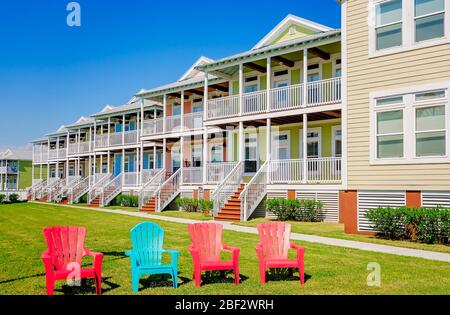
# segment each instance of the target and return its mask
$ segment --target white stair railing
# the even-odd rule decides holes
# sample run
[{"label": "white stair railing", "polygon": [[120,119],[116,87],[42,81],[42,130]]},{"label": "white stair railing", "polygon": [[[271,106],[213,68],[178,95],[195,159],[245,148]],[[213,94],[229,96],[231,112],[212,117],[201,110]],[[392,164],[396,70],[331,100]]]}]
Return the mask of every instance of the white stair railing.
[{"label": "white stair railing", "polygon": [[89,191],[90,184],[93,180],[93,176],[89,176],[80,180],[68,190],[68,203],[70,204],[77,203],[81,197]]},{"label": "white stair railing", "polygon": [[47,181],[45,180],[39,180],[38,182],[34,182],[36,183],[30,188],[29,195],[29,197],[30,195],[32,200],[36,200],[37,198],[37,194],[47,185]]},{"label": "white stair railing", "polygon": [[139,209],[141,209],[151,198],[155,196],[156,191],[158,190],[162,183],[164,183],[165,179],[166,170],[164,169],[160,169],[153,177],[148,180],[148,181],[142,188],[139,192]]},{"label": "white stair railing", "polygon": [[146,185],[149,181],[153,179],[155,175],[159,173],[162,170],[160,169],[144,169],[142,172],[142,185]]},{"label": "white stair railing", "polygon": [[56,201],[56,198],[59,192],[64,186],[66,182],[66,180],[64,179],[60,179],[56,181],[48,188],[47,197],[48,195],[48,200],[49,202],[53,202]]},{"label": "white stair railing", "polygon": [[107,184],[112,178],[112,174],[95,174],[94,177],[94,183],[88,192],[88,203],[90,203],[99,196],[101,195],[103,186]]},{"label": "white stair railing", "polygon": [[213,212],[214,217],[218,215],[219,211],[223,208],[225,204],[237,190],[242,183],[244,174],[244,162],[239,162],[233,169],[225,178],[215,191],[214,191],[212,195],[212,199],[214,203]]},{"label": "white stair railing", "polygon": [[102,188],[101,196],[100,201],[100,206],[103,207],[109,204],[122,190],[123,177],[123,173],[121,173],[105,185]]},{"label": "white stair railing", "polygon": [[166,181],[159,187],[155,194],[157,197],[157,212],[161,212],[165,207],[169,205],[172,200],[177,196],[180,190],[182,179],[182,168],[180,168]]},{"label": "white stair railing", "polygon": [[203,168],[201,167],[186,167],[184,168],[183,169],[183,176],[182,183],[185,184],[199,184],[203,183]]},{"label": "white stair railing", "polygon": [[235,168],[238,163],[239,162],[223,162],[219,163],[207,163],[206,168],[207,166],[207,183],[214,184],[219,183]]},{"label": "white stair railing", "polygon": [[64,183],[55,193],[53,197],[53,200],[59,202],[63,199],[64,196],[68,196],[67,195],[70,189],[78,183],[82,178],[81,176],[70,176],[68,179],[67,184]]},{"label": "white stair railing", "polygon": [[260,203],[263,200],[267,193],[267,187],[269,166],[269,162],[266,161],[240,194],[241,206],[241,221],[247,221]]}]

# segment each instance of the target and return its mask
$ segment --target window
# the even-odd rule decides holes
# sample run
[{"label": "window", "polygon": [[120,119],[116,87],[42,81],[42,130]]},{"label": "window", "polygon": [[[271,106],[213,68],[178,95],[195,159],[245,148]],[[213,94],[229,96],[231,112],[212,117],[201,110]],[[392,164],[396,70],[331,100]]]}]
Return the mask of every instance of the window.
[{"label": "window", "polygon": [[401,46],[402,42],[402,0],[391,0],[393,1],[382,2],[376,6],[376,25],[375,29],[376,37],[376,49],[379,50],[397,46]]},{"label": "window", "polygon": [[[310,158],[316,158],[321,157],[322,153],[321,146],[321,127],[316,127],[318,128],[308,128],[307,133],[307,157]],[[300,158],[303,158],[303,131],[304,130],[300,129]]]},{"label": "window", "polygon": [[281,160],[290,159],[290,135],[289,131],[285,131],[274,135],[272,141],[273,139],[272,146],[272,151],[273,159],[277,160]]},{"label": "window", "polygon": [[414,9],[415,37],[415,41],[418,42],[424,41],[436,38],[440,38],[444,37],[444,33],[445,7],[444,0],[415,0]]},{"label": "window", "polygon": [[202,144],[193,144],[191,147],[191,166],[194,167],[201,167],[202,165]]},{"label": "window", "polygon": [[250,77],[245,79],[245,82],[244,93],[249,93],[258,91],[258,77],[254,76],[256,77]]},{"label": "window", "polygon": [[214,163],[221,162],[223,161],[223,145],[221,144],[216,144],[212,143],[210,149],[210,161]]},{"label": "window", "polygon": [[172,114],[173,116],[177,116],[181,115],[181,105],[177,104],[174,104],[173,106],[173,110]]},{"label": "window", "polygon": [[441,44],[450,42],[449,34],[448,30],[450,15],[447,11],[447,7],[449,3],[447,0],[369,0],[371,4],[369,12],[369,18],[371,27],[369,29],[369,57],[373,57]]},{"label": "window", "polygon": [[419,87],[403,89],[404,94],[371,98],[371,164],[435,163],[449,163],[450,159],[447,153],[449,134],[447,114],[447,108],[449,101],[448,90],[450,83],[445,89],[423,90]]},{"label": "window", "polygon": [[256,132],[251,134],[245,134],[245,173],[250,173],[248,174],[256,173],[258,168],[258,149],[257,136]]},{"label": "window", "polygon": [[341,126],[333,126],[332,129],[332,156],[335,157],[341,157],[342,155],[342,131]]}]

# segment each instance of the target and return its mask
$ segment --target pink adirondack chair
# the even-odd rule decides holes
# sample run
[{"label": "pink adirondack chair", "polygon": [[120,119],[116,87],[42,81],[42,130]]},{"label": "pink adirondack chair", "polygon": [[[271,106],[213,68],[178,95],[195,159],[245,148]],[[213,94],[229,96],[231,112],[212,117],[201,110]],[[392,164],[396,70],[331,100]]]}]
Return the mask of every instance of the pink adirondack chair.
[{"label": "pink adirondack chair", "polygon": [[[93,252],[88,249],[84,248],[86,232],[86,228],[82,227],[74,227],[57,227],[45,228],[43,232],[47,243],[48,249],[42,253],[42,258],[46,272],[46,290],[48,295],[53,295],[56,280],[66,280],[70,278],[77,280],[84,278],[93,278],[95,281],[97,294],[101,295],[102,269],[102,264],[103,254]],[[86,256],[94,257],[93,268],[81,268],[82,258]]]},{"label": "pink adirondack chair", "polygon": [[[239,285],[239,255],[241,249],[225,245],[222,241],[222,225],[213,223],[199,223],[188,225],[188,227],[192,242],[188,249],[192,255],[194,268],[194,273],[193,278],[198,288],[201,284],[201,275],[202,271],[221,270],[234,270],[235,285]],[[233,254],[231,260],[221,260],[220,255],[222,251],[229,251]]]},{"label": "pink adirondack chair", "polygon": [[[268,222],[266,223],[258,224],[257,228],[261,242],[256,245],[256,249],[259,261],[260,275],[260,281],[263,286],[266,281],[266,268],[298,268],[301,284],[304,284],[304,254],[306,247],[297,245],[290,241],[291,225],[286,223],[278,222]],[[288,259],[288,253],[289,249],[295,249],[297,252],[297,259]]]}]

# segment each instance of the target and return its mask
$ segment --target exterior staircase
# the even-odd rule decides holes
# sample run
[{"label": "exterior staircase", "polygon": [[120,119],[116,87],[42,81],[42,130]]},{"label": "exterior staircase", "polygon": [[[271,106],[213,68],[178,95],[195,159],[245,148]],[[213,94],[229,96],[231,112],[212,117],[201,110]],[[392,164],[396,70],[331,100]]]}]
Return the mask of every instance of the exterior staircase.
[{"label": "exterior staircase", "polygon": [[156,198],[157,197],[153,197],[149,199],[146,204],[143,205],[140,209],[140,211],[147,212],[155,212],[157,211]]},{"label": "exterior staircase", "polygon": [[112,174],[101,174],[103,175],[96,178],[94,174],[94,178],[95,182],[94,184],[90,189],[88,192],[88,206],[95,207],[99,207],[102,205],[103,191],[107,184],[111,181],[112,177]]},{"label": "exterior staircase", "polygon": [[224,206],[219,212],[215,218],[215,220],[220,221],[230,221],[237,222],[241,220],[241,201],[240,196],[246,185],[242,184],[241,184],[232,196],[228,200],[225,204]]},{"label": "exterior staircase", "polygon": [[146,183],[139,192],[139,210],[147,212],[157,212],[157,198],[156,193],[160,186],[166,179],[166,173],[165,169],[161,169],[150,179]]}]

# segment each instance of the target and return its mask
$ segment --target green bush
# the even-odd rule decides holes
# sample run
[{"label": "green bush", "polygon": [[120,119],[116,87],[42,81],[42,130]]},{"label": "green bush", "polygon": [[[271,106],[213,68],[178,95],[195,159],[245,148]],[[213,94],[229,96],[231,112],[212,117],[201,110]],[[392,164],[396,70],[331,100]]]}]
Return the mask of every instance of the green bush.
[{"label": "green bush", "polygon": [[430,244],[435,243],[439,243],[448,244],[450,235],[450,209],[444,208],[413,208],[402,207],[398,208],[380,208],[367,210],[366,217],[372,223],[372,227],[376,230],[378,236],[394,240],[401,240],[406,239]]},{"label": "green bush", "polygon": [[116,204],[120,206],[127,207],[138,207],[139,205],[139,201],[138,196],[128,195],[120,195],[116,197]]},{"label": "green bush", "polygon": [[179,209],[180,207],[183,211],[190,212],[198,212],[200,209],[200,204],[198,200],[189,198],[180,198],[176,200],[176,204]]},{"label": "green bush", "polygon": [[9,200],[11,203],[15,203],[19,202],[19,198],[20,198],[18,194],[12,194],[10,195],[9,196]]},{"label": "green bush", "polygon": [[203,199],[199,201],[199,206],[202,212],[206,214],[211,214],[211,212],[213,208],[213,201],[209,200],[205,200]]},{"label": "green bush", "polygon": [[0,204],[5,202],[6,198],[6,195],[4,194],[0,194]]},{"label": "green bush", "polygon": [[320,201],[310,200],[302,200],[292,199],[276,198],[274,199],[269,199],[265,201],[266,211],[271,212],[277,216],[279,220],[284,221],[289,221],[318,222],[322,220],[322,210],[323,206]]}]

